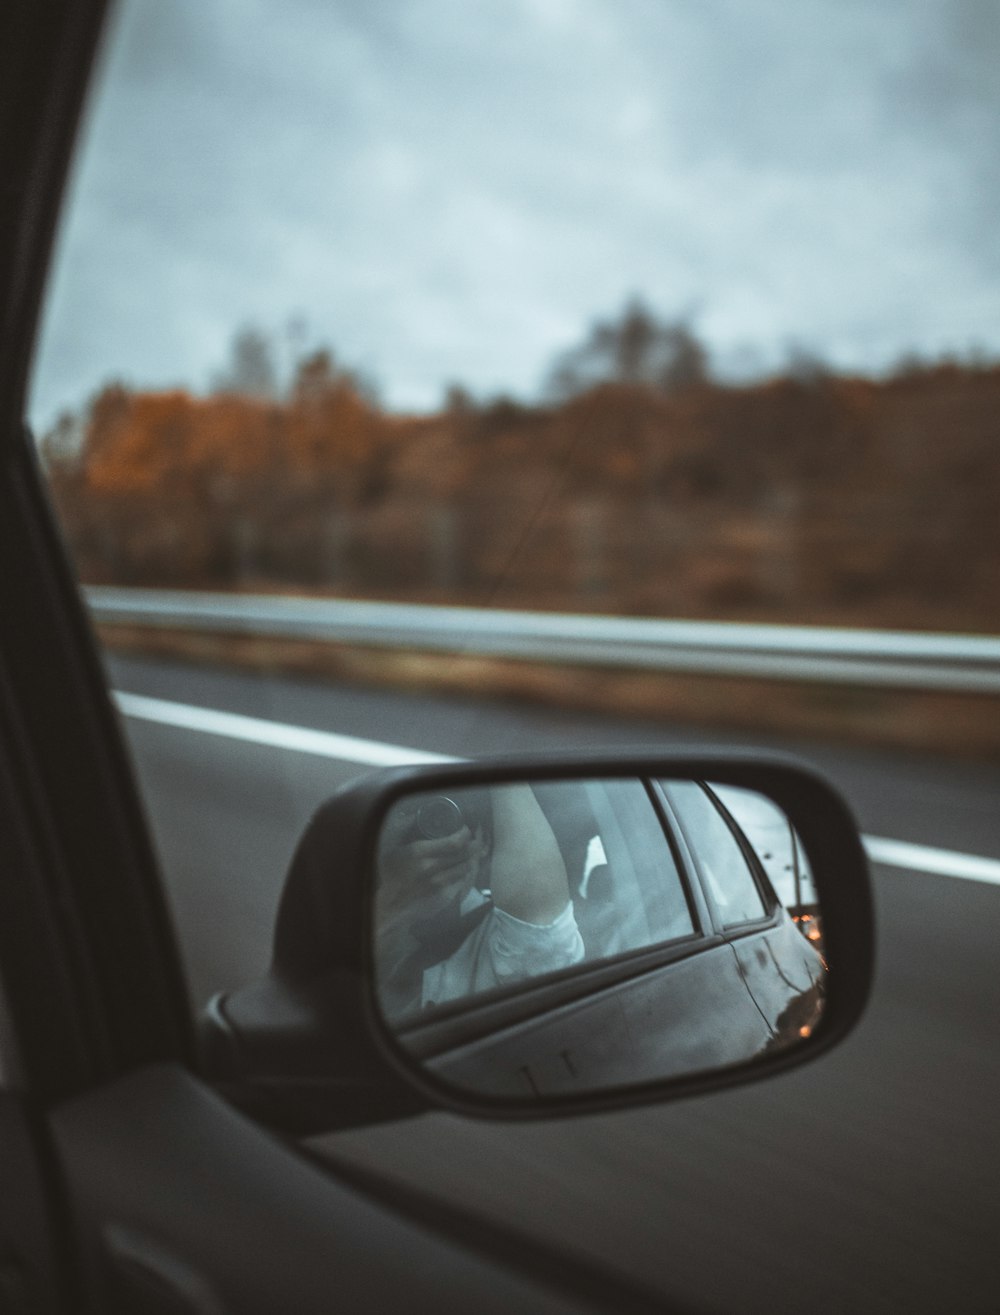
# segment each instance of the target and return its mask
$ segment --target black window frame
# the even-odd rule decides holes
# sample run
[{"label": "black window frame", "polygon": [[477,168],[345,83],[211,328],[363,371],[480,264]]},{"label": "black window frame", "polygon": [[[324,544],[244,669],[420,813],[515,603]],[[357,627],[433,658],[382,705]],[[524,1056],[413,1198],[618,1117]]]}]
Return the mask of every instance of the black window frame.
[{"label": "black window frame", "polygon": [[1,829],[8,879],[0,898],[0,971],[22,1063],[24,1088],[43,1105],[74,1095],[150,1062],[172,1061],[197,1068],[193,1020],[167,905],[117,715],[111,701],[91,628],[40,473],[34,441],[23,422],[28,374],[63,188],[105,10],[104,0],[53,0],[45,4],[15,4],[0,59],[5,97],[19,112],[0,117],[0,166],[9,202],[0,219],[7,240],[0,247],[0,556],[9,568],[0,573],[0,804],[7,820]]}]

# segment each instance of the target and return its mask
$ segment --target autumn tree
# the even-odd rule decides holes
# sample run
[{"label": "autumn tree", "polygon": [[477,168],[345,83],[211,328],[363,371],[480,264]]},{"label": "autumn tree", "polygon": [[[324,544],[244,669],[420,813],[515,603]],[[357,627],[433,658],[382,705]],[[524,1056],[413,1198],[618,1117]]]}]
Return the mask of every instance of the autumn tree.
[{"label": "autumn tree", "polygon": [[685,320],[661,321],[637,298],[626,304],[618,318],[595,322],[583,342],[561,355],[557,360],[549,377],[548,391],[557,399],[564,400],[602,383],[620,383],[670,393],[706,383],[709,375],[707,352]]},{"label": "autumn tree", "polygon": [[443,392],[442,409],[445,414],[457,417],[465,417],[476,411],[476,403],[473,396],[466,387],[456,381],[446,384]]},{"label": "autumn tree", "polygon": [[275,365],[273,345],[267,335],[252,325],[248,325],[239,330],[234,336],[230,348],[230,358],[226,367],[214,379],[214,389],[215,393],[233,394],[266,399],[275,397],[277,389],[277,373]]}]

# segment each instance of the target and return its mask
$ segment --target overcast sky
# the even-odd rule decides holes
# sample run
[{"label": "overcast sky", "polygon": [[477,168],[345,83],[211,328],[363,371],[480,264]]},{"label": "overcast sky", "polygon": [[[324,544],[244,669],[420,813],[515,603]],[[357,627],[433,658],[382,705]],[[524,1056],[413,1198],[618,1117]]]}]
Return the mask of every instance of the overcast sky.
[{"label": "overcast sky", "polygon": [[435,407],[447,382],[460,380],[478,394],[536,395],[554,356],[637,293],[665,316],[690,315],[723,373],[744,374],[776,367],[794,343],[844,368],[877,371],[908,352],[1000,350],[1000,4],[987,0],[300,0],[124,0],[110,32],[70,197],[38,356],[32,412],[38,429],[115,377],[137,386],[209,388],[236,329],[250,323],[274,335],[284,358],[321,342],[376,379],[385,402],[402,410]]}]

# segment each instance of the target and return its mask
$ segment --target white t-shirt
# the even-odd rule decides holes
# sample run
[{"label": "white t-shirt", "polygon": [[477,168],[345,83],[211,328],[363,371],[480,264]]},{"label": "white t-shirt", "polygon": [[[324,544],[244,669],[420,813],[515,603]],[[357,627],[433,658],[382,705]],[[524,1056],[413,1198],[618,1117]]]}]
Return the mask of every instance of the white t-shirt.
[{"label": "white t-shirt", "polygon": [[422,981],[422,1006],[438,1004],[570,966],[584,959],[584,945],[570,902],[550,925],[525,922],[494,906],[452,955],[424,971]]}]

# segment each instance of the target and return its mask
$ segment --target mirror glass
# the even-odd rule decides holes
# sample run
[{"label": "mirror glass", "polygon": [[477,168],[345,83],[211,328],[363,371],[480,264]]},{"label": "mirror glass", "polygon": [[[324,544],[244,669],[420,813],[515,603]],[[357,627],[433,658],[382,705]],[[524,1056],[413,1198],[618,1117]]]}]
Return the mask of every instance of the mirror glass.
[{"label": "mirror glass", "polygon": [[811,1034],[822,1011],[825,979],[821,915],[807,855],[788,818],[769,798],[753,791],[693,780],[580,779],[480,786],[408,795],[394,803],[384,820],[378,843],[373,930],[376,998],[385,1023],[404,1050],[438,1079],[469,1093],[527,1099],[608,1089],[715,1069],[798,1043]]}]

